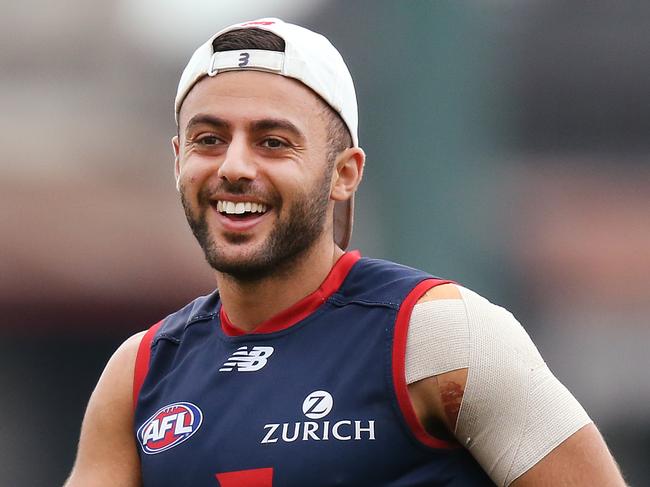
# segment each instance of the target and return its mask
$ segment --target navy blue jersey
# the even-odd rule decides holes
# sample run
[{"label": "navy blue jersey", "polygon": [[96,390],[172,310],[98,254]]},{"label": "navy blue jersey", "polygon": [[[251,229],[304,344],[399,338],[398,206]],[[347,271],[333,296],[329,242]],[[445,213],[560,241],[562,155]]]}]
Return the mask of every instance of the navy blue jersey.
[{"label": "navy blue jersey", "polygon": [[230,324],[216,292],[198,299],[165,319],[147,333],[138,354],[134,384],[135,426],[144,486],[241,487],[275,487],[484,486],[493,484],[465,449],[429,436],[417,420],[408,396],[404,370],[404,361],[408,323],[413,306],[428,289],[443,282],[420,271],[385,261],[362,258],[355,251],[342,256],[318,290],[257,328],[254,333],[245,334]]}]

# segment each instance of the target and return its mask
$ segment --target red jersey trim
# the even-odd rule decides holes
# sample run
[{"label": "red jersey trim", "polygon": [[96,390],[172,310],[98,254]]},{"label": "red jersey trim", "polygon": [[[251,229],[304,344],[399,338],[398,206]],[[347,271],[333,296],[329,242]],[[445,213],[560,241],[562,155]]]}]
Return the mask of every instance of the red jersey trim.
[{"label": "red jersey trim", "polygon": [[[319,288],[290,307],[272,317],[258,326],[251,334],[259,334],[277,332],[291,327],[311,314],[339,289],[351,269],[361,256],[360,251],[352,251],[344,254],[335,264]],[[220,321],[223,332],[229,336],[240,336],[249,334],[232,325],[222,305],[220,309]]]},{"label": "red jersey trim", "polygon": [[272,487],[273,479],[273,468],[259,468],[257,469],[245,470],[232,472],[218,473],[215,475],[221,487]]},{"label": "red jersey trim", "polygon": [[149,365],[151,352],[151,344],[156,333],[164,321],[162,320],[151,327],[143,336],[140,342],[137,353],[135,362],[133,386],[133,396],[134,410],[137,405],[139,394],[144,381],[149,369]]},{"label": "red jersey trim", "polygon": [[453,282],[448,280],[428,279],[418,284],[409,294],[402,303],[397,315],[394,334],[392,357],[393,380],[398,403],[405,420],[414,435],[420,442],[429,447],[450,449],[459,447],[459,443],[442,440],[432,436],[425,430],[417,417],[411,402],[406,381],[405,362],[408,328],[412,311],[420,298],[430,289],[436,286]]}]

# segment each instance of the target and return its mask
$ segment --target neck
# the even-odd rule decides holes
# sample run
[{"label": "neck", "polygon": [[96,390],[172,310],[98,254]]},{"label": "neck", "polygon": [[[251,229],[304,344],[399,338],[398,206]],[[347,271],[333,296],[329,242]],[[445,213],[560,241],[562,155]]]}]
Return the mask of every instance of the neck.
[{"label": "neck", "polygon": [[249,332],[254,331],[257,326],[283,310],[291,306],[317,289],[325,279],[338,259],[345,253],[331,241],[314,246],[292,263],[291,268],[256,281],[240,281],[227,274],[217,273],[217,282],[223,307],[226,312],[231,323],[242,331]]}]

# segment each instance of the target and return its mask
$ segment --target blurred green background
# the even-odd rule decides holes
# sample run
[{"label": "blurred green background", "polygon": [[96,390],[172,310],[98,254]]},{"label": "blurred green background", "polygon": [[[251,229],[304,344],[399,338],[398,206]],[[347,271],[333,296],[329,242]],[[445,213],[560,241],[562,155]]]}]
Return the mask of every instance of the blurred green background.
[{"label": "blurred green background", "polygon": [[650,115],[650,4],[646,2],[479,1],[251,1],[165,0],[29,2],[4,4],[0,32],[1,175],[0,180],[0,417],[0,485],[52,486],[61,484],[71,468],[85,404],[106,360],[121,341],[213,287],[212,277],[186,225],[174,186],[170,138],[174,134],[173,100],[179,75],[194,49],[217,30],[231,23],[274,15],[324,33],[340,49],[355,79],[360,107],[360,141],[368,156],[365,179],[358,196],[353,245],[366,255],[392,259],[455,280],[513,311],[532,336],[553,371],[576,395],[600,427],[631,485],[646,485],[650,474],[649,356],[650,334]]}]

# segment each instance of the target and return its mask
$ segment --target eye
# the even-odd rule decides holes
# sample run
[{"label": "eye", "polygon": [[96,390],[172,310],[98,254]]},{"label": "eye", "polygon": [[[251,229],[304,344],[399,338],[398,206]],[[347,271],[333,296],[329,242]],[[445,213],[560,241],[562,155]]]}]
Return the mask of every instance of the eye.
[{"label": "eye", "polygon": [[220,140],[217,136],[211,135],[206,135],[195,140],[195,144],[196,143],[203,146],[210,146],[217,145],[220,141]]},{"label": "eye", "polygon": [[284,148],[288,146],[289,145],[280,139],[276,138],[265,138],[267,139],[262,140],[261,145],[266,148],[271,149],[279,149]]}]

